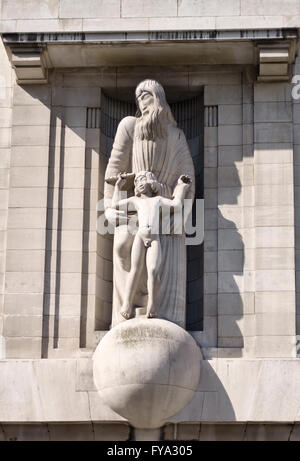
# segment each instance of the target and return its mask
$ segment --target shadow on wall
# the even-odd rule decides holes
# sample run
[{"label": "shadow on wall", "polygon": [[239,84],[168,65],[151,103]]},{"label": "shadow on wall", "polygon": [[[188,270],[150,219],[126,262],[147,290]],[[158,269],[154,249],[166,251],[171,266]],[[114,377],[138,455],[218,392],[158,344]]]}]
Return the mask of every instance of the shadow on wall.
[{"label": "shadow on wall", "polygon": [[173,423],[186,421],[190,423],[197,422],[214,421],[215,423],[228,422],[232,422],[236,421],[235,411],[234,410],[230,399],[222,383],[217,375],[213,366],[216,362],[204,360],[201,362],[200,381],[196,392],[192,400],[185,408],[172,418],[170,418],[168,422]]},{"label": "shadow on wall", "polygon": [[243,228],[243,216],[242,209],[238,202],[238,198],[241,193],[241,184],[237,168],[233,161],[232,164],[219,169],[219,176],[223,174],[225,177],[219,177],[218,186],[218,284],[218,347],[225,348],[243,348],[244,345],[243,336],[237,321],[243,318],[243,296],[240,292],[243,290],[244,270],[244,263],[245,259],[243,238],[237,228],[236,221],[239,220],[239,226]]}]

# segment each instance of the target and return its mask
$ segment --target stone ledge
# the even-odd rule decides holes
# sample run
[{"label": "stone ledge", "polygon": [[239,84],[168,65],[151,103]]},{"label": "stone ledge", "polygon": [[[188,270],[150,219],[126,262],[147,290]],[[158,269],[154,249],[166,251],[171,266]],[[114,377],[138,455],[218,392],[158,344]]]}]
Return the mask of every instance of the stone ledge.
[{"label": "stone ledge", "polygon": [[[300,422],[300,389],[298,385],[300,378],[300,359],[270,359],[266,360],[252,359],[225,359],[202,360],[202,373],[197,393],[189,405],[177,415],[169,419],[171,422]],[[87,422],[92,421],[113,422],[124,421],[121,417],[106,407],[93,387],[91,359],[0,360],[0,374],[2,378],[0,385],[0,422]]]}]

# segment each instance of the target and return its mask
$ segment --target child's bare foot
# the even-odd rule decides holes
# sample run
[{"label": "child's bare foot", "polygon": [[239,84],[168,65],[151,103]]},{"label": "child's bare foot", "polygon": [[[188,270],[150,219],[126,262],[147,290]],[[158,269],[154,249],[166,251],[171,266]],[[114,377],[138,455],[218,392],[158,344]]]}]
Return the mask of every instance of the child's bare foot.
[{"label": "child's bare foot", "polygon": [[123,317],[123,318],[127,320],[131,318],[132,314],[132,310],[130,306],[122,306],[122,311],[121,309],[120,313]]},{"label": "child's bare foot", "polygon": [[156,318],[157,316],[156,310],[152,307],[147,309],[147,314],[146,314],[148,318]]}]

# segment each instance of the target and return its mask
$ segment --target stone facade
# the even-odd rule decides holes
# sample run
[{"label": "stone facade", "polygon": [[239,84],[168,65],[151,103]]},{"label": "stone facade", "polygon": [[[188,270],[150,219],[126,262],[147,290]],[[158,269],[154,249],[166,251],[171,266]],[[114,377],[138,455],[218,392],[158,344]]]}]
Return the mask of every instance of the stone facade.
[{"label": "stone facade", "polygon": [[[163,437],[168,440],[299,440],[300,402],[299,382],[300,372],[295,336],[300,333],[300,220],[299,99],[293,98],[291,76],[300,74],[298,33],[300,26],[300,9],[298,0],[212,0],[174,0],[158,1],[116,0],[102,1],[52,0],[42,1],[0,0],[0,204],[0,374],[5,377],[0,384],[0,439],[37,440],[127,440],[131,435],[126,421],[106,407],[97,394],[92,377],[92,355],[98,342],[108,329],[112,295],[112,239],[97,235],[97,201],[102,198],[109,140],[100,122],[106,95],[121,102],[130,94],[130,103],[134,102],[133,89],[143,78],[152,77],[163,83],[171,102],[186,100],[203,92],[203,139],[205,230],[204,238],[203,309],[203,329],[191,332],[203,351],[201,379],[194,400],[165,426]],[[197,294],[198,286],[194,283],[189,296]]]}]

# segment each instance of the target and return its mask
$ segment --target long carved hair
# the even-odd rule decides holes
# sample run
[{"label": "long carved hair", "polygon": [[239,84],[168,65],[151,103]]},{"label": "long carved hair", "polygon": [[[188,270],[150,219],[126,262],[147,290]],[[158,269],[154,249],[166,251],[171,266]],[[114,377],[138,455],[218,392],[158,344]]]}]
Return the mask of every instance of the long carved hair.
[{"label": "long carved hair", "polygon": [[[177,125],[170,108],[167,102],[164,90],[160,83],[154,80],[147,79],[143,81],[137,86],[135,94],[136,96],[136,101],[138,109],[136,115],[137,119],[135,133],[138,138],[142,140],[155,140],[155,138],[164,138],[168,135],[166,129],[168,122],[175,126]],[[149,112],[145,115],[142,115],[138,105],[138,98],[142,93],[144,91],[151,93],[154,98],[154,102],[153,107],[149,108]]]}]

